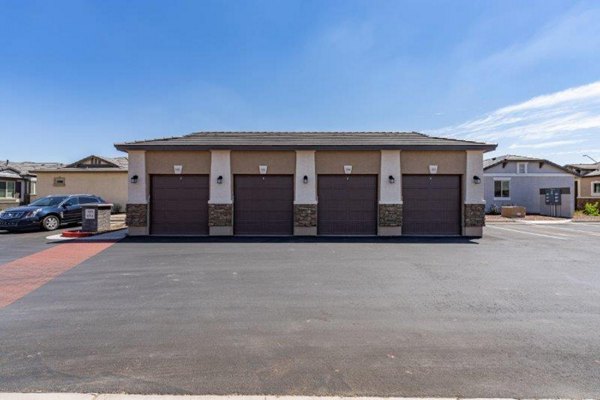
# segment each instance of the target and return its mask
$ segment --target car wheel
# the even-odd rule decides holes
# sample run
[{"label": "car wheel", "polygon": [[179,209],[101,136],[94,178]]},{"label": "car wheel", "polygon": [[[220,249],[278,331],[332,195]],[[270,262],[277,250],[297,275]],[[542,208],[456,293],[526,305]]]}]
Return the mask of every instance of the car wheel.
[{"label": "car wheel", "polygon": [[60,221],[58,217],[53,215],[50,215],[45,217],[42,221],[42,225],[45,230],[50,231],[56,230],[60,225]]}]

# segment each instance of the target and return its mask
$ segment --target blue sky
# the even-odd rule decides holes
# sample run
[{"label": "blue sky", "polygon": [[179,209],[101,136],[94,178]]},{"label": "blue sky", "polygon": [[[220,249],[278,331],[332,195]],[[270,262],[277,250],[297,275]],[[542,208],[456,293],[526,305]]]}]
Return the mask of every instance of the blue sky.
[{"label": "blue sky", "polygon": [[583,153],[600,159],[600,1],[422,1],[281,0],[265,1],[140,1],[50,1],[0,0],[0,159],[71,162],[89,154],[118,155],[112,144],[120,141],[177,135],[203,130],[413,130],[437,135],[499,142],[499,152],[547,157],[561,163],[584,162]]}]

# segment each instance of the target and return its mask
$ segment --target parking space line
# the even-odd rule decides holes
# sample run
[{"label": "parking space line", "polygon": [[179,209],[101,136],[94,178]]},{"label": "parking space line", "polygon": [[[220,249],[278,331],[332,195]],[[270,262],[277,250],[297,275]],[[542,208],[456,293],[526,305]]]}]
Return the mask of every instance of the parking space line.
[{"label": "parking space line", "polygon": [[552,226],[553,227],[547,226],[544,227],[549,228],[553,228],[557,230],[567,231],[571,232],[580,233],[584,235],[588,235],[600,237],[600,233],[596,232],[592,232],[583,230],[579,230],[575,229],[567,228]]},{"label": "parking space line", "polygon": [[71,269],[113,245],[117,241],[107,242],[71,242],[57,245],[48,249],[0,265],[0,309],[11,304],[44,285],[59,275]]},{"label": "parking space line", "polygon": [[501,230],[519,233],[523,234],[536,236],[550,238],[560,240],[567,240],[567,238],[562,236],[564,236],[565,235],[559,236],[549,235],[540,233],[530,232],[516,229],[512,229],[504,227],[500,227],[495,225],[487,225],[488,228],[498,229]]}]

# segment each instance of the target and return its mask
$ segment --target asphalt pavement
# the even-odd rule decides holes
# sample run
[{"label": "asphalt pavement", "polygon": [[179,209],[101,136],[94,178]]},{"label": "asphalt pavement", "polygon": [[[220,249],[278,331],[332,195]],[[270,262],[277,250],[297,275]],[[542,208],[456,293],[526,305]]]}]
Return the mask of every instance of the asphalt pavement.
[{"label": "asphalt pavement", "polygon": [[[126,239],[73,268],[0,311],[0,391],[192,394],[235,394],[555,398],[600,398],[600,225],[588,224],[548,225],[500,224],[487,227],[483,239],[340,239],[314,240],[284,239]],[[15,256],[11,240],[0,234],[1,249]]]}]

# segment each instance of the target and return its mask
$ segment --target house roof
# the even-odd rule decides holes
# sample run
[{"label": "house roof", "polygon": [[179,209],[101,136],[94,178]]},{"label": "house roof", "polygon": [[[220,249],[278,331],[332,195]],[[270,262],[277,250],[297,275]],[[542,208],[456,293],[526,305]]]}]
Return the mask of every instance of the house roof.
[{"label": "house roof", "polygon": [[586,177],[598,177],[596,176],[600,177],[600,169],[595,171],[594,171],[585,175],[582,176]]},{"label": "house roof", "polygon": [[445,138],[434,137],[415,132],[265,132],[256,132],[244,131],[242,132],[199,132],[177,137],[163,138],[115,144],[116,148],[122,151],[135,150],[160,150],[164,149],[177,150],[239,149],[254,150],[282,149],[291,150],[302,148],[309,149],[401,149],[428,150],[476,150],[491,151],[495,149],[497,145],[479,142]]},{"label": "house roof", "polygon": [[0,171],[4,171],[7,169],[11,169],[17,172],[20,176],[33,175],[32,171],[39,168],[56,168],[64,165],[56,162],[32,162],[28,161],[22,162],[12,162],[7,160],[6,162],[0,164]]},{"label": "house roof", "polygon": [[522,156],[516,155],[504,155],[484,160],[483,164],[484,168],[484,171],[495,166],[503,163],[514,162],[535,162],[547,164],[551,165],[563,171],[573,175],[577,175],[576,173],[569,169],[546,159],[539,158],[535,157]]},{"label": "house roof", "polygon": [[22,178],[21,174],[17,171],[16,171],[11,168],[0,168],[0,178],[20,179]]},{"label": "house roof", "polygon": [[128,157],[116,157],[114,158],[94,155],[90,155],[73,163],[51,168],[38,168],[33,172],[54,172],[58,171],[71,172],[111,172],[128,171]]},{"label": "house roof", "polygon": [[600,162],[596,163],[592,163],[574,164],[567,164],[566,167],[570,167],[578,169],[590,170],[594,171],[600,169]]}]

